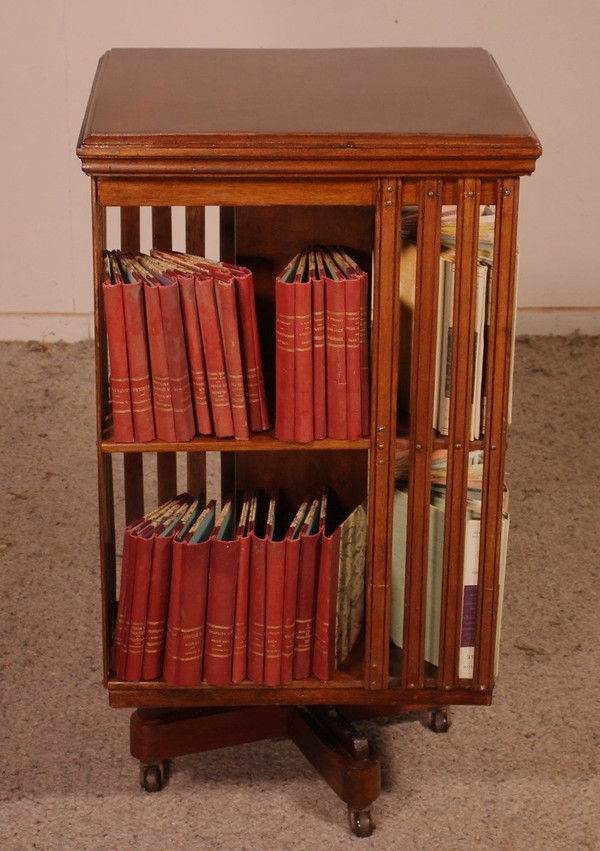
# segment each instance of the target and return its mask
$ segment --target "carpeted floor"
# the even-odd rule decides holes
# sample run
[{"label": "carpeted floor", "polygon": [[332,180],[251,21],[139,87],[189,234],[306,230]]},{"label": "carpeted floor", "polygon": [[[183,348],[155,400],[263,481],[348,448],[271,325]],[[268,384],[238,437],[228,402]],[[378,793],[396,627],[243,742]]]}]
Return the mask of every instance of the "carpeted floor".
[{"label": "carpeted floor", "polygon": [[505,600],[500,675],[492,708],[455,708],[450,733],[435,736],[413,715],[364,725],[383,760],[383,790],[374,808],[378,827],[370,840],[350,835],[343,805],[288,741],[265,742],[174,760],[169,785],[157,796],[139,791],[136,762],[128,755],[128,711],[110,709],[101,682],[94,430],[93,352],[91,344],[0,343],[1,459],[0,595],[2,775],[0,781],[0,849],[208,849],[344,849],[356,843],[371,849],[492,849],[496,851],[600,848],[600,786],[598,776],[600,525],[600,451],[594,436],[600,421],[600,339],[575,336],[521,339],[517,348],[514,412],[508,461],[512,522]]}]

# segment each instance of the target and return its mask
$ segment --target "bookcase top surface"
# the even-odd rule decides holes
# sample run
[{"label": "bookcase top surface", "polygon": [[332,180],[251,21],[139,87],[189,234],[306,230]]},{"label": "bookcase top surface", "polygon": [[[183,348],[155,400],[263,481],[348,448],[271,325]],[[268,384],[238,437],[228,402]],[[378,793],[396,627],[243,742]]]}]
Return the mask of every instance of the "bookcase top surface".
[{"label": "bookcase top surface", "polygon": [[475,48],[216,49],[120,48],[108,51],[100,60],[79,140],[78,151],[81,159],[168,156],[221,156],[234,143],[242,146],[244,156],[253,157],[275,145],[292,155],[294,148],[314,146],[345,150],[345,158],[361,157],[383,146],[392,152],[427,142],[440,146],[439,155],[457,156],[451,145],[477,144],[480,151],[504,148],[505,156],[535,159],[541,151],[538,141],[490,54]]}]

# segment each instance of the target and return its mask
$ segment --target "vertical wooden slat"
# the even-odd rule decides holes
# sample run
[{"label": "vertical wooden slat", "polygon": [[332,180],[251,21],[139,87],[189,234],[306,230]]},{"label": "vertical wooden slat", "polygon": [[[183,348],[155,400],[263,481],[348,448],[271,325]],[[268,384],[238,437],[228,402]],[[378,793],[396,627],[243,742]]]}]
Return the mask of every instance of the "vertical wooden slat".
[{"label": "vertical wooden slat", "polygon": [[420,183],[416,279],[411,380],[411,426],[406,554],[405,609],[404,614],[403,665],[402,672],[404,688],[422,687],[424,683],[424,656],[426,613],[431,463],[433,447],[433,416],[436,363],[436,334],[439,276],[442,191],[442,180],[428,178]]},{"label": "vertical wooden slat", "polygon": [[499,590],[499,562],[508,406],[511,366],[512,332],[514,311],[518,197],[518,179],[498,180],[495,225],[491,316],[489,332],[487,372],[486,378],[487,396],[484,453],[485,464],[482,488],[482,507],[478,594],[478,612],[473,685],[480,690],[491,689],[494,679],[495,643]]},{"label": "vertical wooden slat", "polygon": [[220,207],[219,227],[220,239],[220,260],[233,263],[236,263],[235,226],[235,208],[231,207]]},{"label": "vertical wooden slat", "polygon": [[[157,476],[158,492],[157,496],[159,504],[174,497],[177,492],[177,484],[176,453],[157,453]],[[153,247],[162,250],[169,250],[172,246],[172,220],[170,207],[152,207],[152,239]]]},{"label": "vertical wooden slat", "polygon": [[[143,460],[142,453],[124,453],[124,476],[125,516],[127,524],[144,514]],[[121,207],[120,212],[121,250],[135,253],[140,250],[140,212],[139,207]]]},{"label": "vertical wooden slat", "polygon": [[458,197],[452,349],[448,455],[441,618],[439,681],[443,687],[452,687],[457,681],[462,609],[462,586],[465,534],[468,461],[472,396],[476,275],[480,197],[480,180],[473,178],[466,178],[458,180]]},{"label": "vertical wooden slat", "polygon": [[91,183],[92,195],[93,270],[94,276],[95,355],[96,371],[96,394],[99,526],[101,569],[104,678],[105,685],[108,679],[110,655],[110,644],[114,626],[114,604],[116,596],[115,539],[115,528],[112,459],[110,454],[101,452],[101,441],[108,411],[108,366],[105,342],[106,328],[101,292],[104,264],[104,251],[106,247],[106,210],[99,202],[97,180],[93,178]]},{"label": "vertical wooden slat", "polygon": [[[205,255],[205,211],[203,207],[186,207],[185,228],[186,252],[201,256]],[[206,492],[206,453],[190,452],[186,455],[187,471],[187,491],[195,495]]]},{"label": "vertical wooden slat", "polygon": [[398,336],[399,314],[398,275],[401,238],[401,184],[394,178],[379,180],[376,211],[372,361],[370,470],[369,477],[369,507],[367,609],[365,676],[367,688],[382,688],[387,684],[389,661],[390,582],[393,498],[393,477],[396,440],[396,408],[395,395],[390,400],[390,387],[396,387],[398,372]]}]

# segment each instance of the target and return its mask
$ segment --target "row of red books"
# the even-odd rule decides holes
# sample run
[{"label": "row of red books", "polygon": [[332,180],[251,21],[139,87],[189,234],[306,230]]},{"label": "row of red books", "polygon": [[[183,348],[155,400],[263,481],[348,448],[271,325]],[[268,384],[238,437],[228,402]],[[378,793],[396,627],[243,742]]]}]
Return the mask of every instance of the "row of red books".
[{"label": "row of red books", "polygon": [[286,441],[305,442],[326,438],[356,440],[369,433],[368,287],[366,272],[362,271],[348,254],[340,248],[315,246],[306,249],[295,256],[276,279],[276,392],[275,437]]},{"label": "row of red books", "polygon": [[237,520],[232,500],[226,501],[217,517],[214,503],[181,495],[126,527],[122,569],[111,665],[117,677],[127,681],[150,680],[163,676],[167,684],[192,688],[203,683],[222,685],[247,680],[273,686],[314,675],[323,680],[330,679],[337,665],[348,657],[360,634],[364,619],[366,543],[366,511],[362,504],[349,514],[341,509],[333,493],[327,490],[314,498],[306,498],[291,520],[284,501],[276,493],[268,498],[259,492],[246,493],[240,503]]},{"label": "row of red books", "polygon": [[168,441],[188,441],[197,434],[248,439],[250,430],[259,431],[269,427],[255,307],[253,277],[248,269],[187,254],[153,251],[151,255],[131,255],[116,251],[106,253],[106,272],[102,287],[104,301],[110,363],[110,381],[114,434],[116,442],[145,442],[157,438]]}]

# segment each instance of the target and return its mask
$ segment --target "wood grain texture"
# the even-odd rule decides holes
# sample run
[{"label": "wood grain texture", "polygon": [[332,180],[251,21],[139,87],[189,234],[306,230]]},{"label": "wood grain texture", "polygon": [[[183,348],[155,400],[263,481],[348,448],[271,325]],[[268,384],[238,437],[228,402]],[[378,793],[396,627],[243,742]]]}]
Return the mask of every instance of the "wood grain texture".
[{"label": "wood grain texture", "polygon": [[87,172],[196,173],[220,169],[225,173],[264,172],[318,173],[351,171],[374,174],[410,173],[416,167],[420,173],[480,173],[494,162],[498,173],[529,173],[541,148],[492,58],[482,49],[365,48],[308,50],[114,49],[101,58],[77,146]]}]

